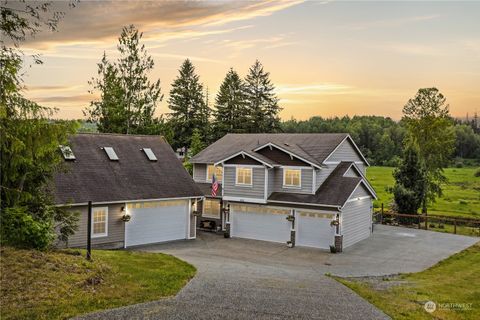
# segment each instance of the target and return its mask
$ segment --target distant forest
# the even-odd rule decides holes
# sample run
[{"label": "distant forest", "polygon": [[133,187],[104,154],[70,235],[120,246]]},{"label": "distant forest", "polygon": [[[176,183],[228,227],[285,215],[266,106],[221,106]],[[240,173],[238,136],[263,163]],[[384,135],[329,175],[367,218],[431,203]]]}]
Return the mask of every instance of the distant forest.
[{"label": "distant forest", "polygon": [[[346,116],[341,118],[337,117],[331,118],[313,117],[308,120],[300,121],[294,119],[282,122],[281,129],[284,132],[297,133],[324,133],[345,132],[349,133],[372,165],[395,166],[398,164],[403,148],[403,142],[405,131],[402,121],[395,121],[390,118],[381,116],[358,116],[350,117]],[[477,114],[473,118],[464,120],[452,119],[456,137],[454,157],[454,165],[461,166],[462,164],[469,165],[480,165],[480,125]],[[464,161],[460,159],[471,159],[475,161]]]}]

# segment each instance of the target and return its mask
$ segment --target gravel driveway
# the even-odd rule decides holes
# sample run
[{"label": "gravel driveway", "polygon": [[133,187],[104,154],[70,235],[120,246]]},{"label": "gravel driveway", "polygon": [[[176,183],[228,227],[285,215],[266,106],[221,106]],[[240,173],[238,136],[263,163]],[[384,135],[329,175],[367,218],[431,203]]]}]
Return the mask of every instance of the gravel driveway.
[{"label": "gravel driveway", "polygon": [[376,275],[419,271],[454,253],[466,248],[478,240],[473,238],[384,226],[376,226],[373,236],[340,254],[332,254],[320,250],[297,247],[291,250],[284,245],[244,239],[225,239],[221,236],[208,233],[198,233],[196,241],[184,241],[140,247],[135,250],[169,253],[195,265],[198,270],[196,277],[175,297],[148,303],[125,307],[88,315],[85,319],[279,319],[389,319],[386,315],[350,290],[324,274],[328,272],[341,275]]}]

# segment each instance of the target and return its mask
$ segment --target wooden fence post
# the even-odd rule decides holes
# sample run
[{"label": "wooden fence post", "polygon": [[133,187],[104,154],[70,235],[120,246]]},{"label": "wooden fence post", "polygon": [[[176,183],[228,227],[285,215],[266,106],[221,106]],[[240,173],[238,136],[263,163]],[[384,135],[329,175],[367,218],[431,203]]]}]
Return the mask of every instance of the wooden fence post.
[{"label": "wooden fence post", "polygon": [[454,234],[458,233],[457,232],[457,221],[458,220],[454,219]]},{"label": "wooden fence post", "polygon": [[424,215],[425,217],[425,230],[428,230],[428,219],[426,214]]}]

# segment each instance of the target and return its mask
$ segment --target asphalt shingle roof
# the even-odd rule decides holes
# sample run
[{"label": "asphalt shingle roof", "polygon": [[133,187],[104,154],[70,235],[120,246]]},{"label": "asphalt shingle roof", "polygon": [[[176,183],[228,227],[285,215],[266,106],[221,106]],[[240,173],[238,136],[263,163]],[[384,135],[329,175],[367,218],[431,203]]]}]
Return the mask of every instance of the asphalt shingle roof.
[{"label": "asphalt shingle roof", "polygon": [[[54,180],[54,195],[56,204],[96,202],[102,202],[189,197],[199,197],[203,195],[195,183],[176,156],[169,144],[160,136],[149,136],[110,134],[78,134],[71,137],[70,145],[76,157],[76,161],[66,161],[66,170],[56,173]],[[119,161],[110,161],[102,147],[113,147],[119,158]],[[159,161],[149,161],[142,148],[151,148]]]},{"label": "asphalt shingle roof", "polygon": [[314,133],[302,134],[281,133],[277,134],[228,134],[209,146],[191,159],[191,163],[214,163],[222,160],[235,153],[243,150],[256,156],[259,154],[253,151],[253,150],[265,144],[272,143],[309,161],[319,166],[330,154],[349,134],[343,133]]},{"label": "asphalt shingle roof", "polygon": [[268,200],[273,202],[277,201],[286,202],[291,202],[307,204],[315,204],[341,207],[345,204],[349,197],[358,185],[363,179],[362,177],[352,177],[344,176],[352,164],[352,162],[341,162],[332,172],[316,192],[315,194],[303,194],[293,193],[275,192],[271,194]]}]

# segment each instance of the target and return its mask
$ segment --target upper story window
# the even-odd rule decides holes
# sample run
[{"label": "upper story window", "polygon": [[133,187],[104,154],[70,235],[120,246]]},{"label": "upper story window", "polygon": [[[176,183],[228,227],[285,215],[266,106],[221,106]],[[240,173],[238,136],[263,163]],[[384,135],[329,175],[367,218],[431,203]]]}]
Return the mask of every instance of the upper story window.
[{"label": "upper story window", "polygon": [[208,165],[207,170],[207,181],[212,181],[212,178],[214,171],[217,181],[221,183],[222,182],[223,172],[223,167],[220,166]]},{"label": "upper story window", "polygon": [[283,186],[286,187],[301,187],[301,169],[291,169],[287,168],[283,170]]},{"label": "upper story window", "polygon": [[237,167],[236,170],[236,184],[239,185],[252,185],[252,168],[246,167]]},{"label": "upper story window", "polygon": [[108,207],[98,207],[93,209],[92,216],[92,237],[98,237],[107,236],[108,234]]}]

